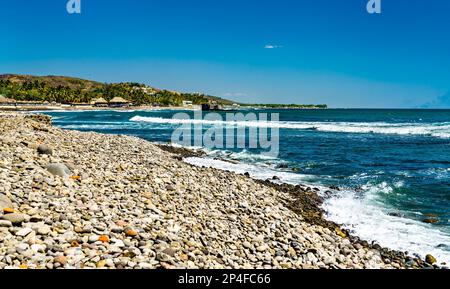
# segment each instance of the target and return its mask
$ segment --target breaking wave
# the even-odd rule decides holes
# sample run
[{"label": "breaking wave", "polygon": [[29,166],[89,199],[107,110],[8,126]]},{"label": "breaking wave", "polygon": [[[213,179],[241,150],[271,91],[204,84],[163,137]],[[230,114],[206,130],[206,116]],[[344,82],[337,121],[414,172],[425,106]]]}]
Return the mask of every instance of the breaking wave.
[{"label": "breaking wave", "polygon": [[135,122],[158,123],[178,125],[185,124],[192,124],[215,125],[251,127],[274,128],[301,130],[313,130],[326,132],[357,133],[387,134],[408,135],[415,135],[430,136],[438,138],[450,138],[450,122],[436,123],[396,123],[374,122],[295,122],[279,121],[275,122],[269,121],[228,121],[214,120],[192,119],[172,119],[157,117],[153,117],[133,116],[130,121]]}]

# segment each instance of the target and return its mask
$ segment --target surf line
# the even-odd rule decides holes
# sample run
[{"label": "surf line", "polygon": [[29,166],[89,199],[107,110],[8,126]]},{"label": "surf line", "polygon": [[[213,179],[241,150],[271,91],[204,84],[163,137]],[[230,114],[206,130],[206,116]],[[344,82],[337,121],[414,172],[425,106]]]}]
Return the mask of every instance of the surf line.
[{"label": "surf line", "polygon": [[[193,146],[206,148],[212,150],[225,148],[230,150],[239,149],[259,149],[261,155],[273,157],[278,157],[279,151],[279,127],[270,127],[270,122],[279,122],[279,113],[270,113],[270,121],[267,113],[248,113],[244,115],[243,113],[226,113],[225,116],[218,113],[208,113],[205,115],[200,111],[195,111],[193,119],[188,113],[178,113],[173,116],[172,122],[182,124],[172,132],[171,143],[187,147]],[[203,126],[207,126],[206,132]]]}]

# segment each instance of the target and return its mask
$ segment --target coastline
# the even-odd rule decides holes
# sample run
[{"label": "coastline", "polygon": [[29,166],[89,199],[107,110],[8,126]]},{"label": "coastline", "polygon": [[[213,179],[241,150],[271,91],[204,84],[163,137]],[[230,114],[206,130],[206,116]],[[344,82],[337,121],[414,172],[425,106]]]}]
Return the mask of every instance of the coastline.
[{"label": "coastline", "polygon": [[80,106],[27,106],[23,107],[5,106],[0,106],[0,112],[29,112],[52,111],[56,112],[61,111],[61,112],[68,111],[123,111],[146,110],[198,110],[201,108],[191,107],[187,107],[165,106],[158,107],[152,106],[147,106],[125,107],[117,107],[113,108],[109,107]]},{"label": "coastline", "polygon": [[[0,193],[9,200],[15,215],[22,218],[21,222],[9,221],[12,212],[1,210],[0,251],[5,257],[0,262],[0,268],[25,266],[29,268],[161,268],[411,268],[434,267],[420,260],[362,241],[342,230],[335,224],[324,219],[320,197],[310,188],[253,180],[247,176],[219,170],[192,166],[182,161],[188,149],[169,151],[144,140],[133,137],[61,130],[52,126],[49,117],[0,112],[2,150],[0,168],[1,184],[5,189]],[[48,164],[64,164],[71,172],[62,177],[51,175]],[[52,151],[51,155],[37,153],[39,144],[48,145]]]}]

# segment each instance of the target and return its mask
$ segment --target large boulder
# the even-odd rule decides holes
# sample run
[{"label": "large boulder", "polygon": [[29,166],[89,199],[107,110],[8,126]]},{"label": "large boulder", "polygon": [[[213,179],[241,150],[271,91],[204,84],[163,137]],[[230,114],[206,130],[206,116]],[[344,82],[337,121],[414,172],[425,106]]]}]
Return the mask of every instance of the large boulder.
[{"label": "large boulder", "polygon": [[67,177],[71,175],[71,171],[70,170],[67,166],[63,164],[58,163],[56,164],[51,164],[47,165],[47,168],[46,168],[51,174],[62,177],[62,178]]}]

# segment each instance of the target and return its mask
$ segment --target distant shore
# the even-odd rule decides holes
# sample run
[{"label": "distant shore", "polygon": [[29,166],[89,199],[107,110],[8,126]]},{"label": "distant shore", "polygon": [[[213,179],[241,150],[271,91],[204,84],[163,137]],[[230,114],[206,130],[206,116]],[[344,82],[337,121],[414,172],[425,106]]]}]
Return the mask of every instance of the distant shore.
[{"label": "distant shore", "polygon": [[159,106],[161,107],[153,106],[143,106],[121,107],[106,107],[84,106],[63,106],[57,105],[53,106],[49,105],[49,106],[44,105],[40,106],[2,106],[0,103],[0,111],[12,111],[10,112],[19,111],[30,111],[28,112],[37,111],[91,111],[106,110],[104,111],[113,110],[124,110],[122,111],[131,110],[158,110],[162,109],[171,110],[198,110],[201,108],[195,107],[171,106]]},{"label": "distant shore", "polygon": [[[125,111],[130,110],[195,110],[201,110],[201,106],[193,105],[195,106],[140,106],[118,107],[99,107],[93,106],[51,105],[22,106],[14,106],[10,105],[6,106],[0,104],[0,111],[12,111],[10,112],[19,111],[31,112],[34,111],[91,111],[106,110],[104,111],[113,110],[121,110]],[[250,106],[241,106],[243,107],[225,108],[220,111],[225,111],[229,110],[232,111],[236,110],[255,109],[266,109],[289,110],[322,110],[327,108],[322,108],[280,107],[272,107]]]}]

